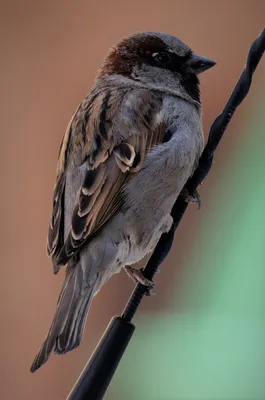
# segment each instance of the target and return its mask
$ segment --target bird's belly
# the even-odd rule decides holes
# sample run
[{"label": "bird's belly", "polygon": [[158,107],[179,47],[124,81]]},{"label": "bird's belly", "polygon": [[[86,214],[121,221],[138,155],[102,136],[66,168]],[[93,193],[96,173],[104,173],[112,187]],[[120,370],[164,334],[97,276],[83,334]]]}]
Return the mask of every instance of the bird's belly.
[{"label": "bird's belly", "polygon": [[114,263],[110,266],[106,272],[108,277],[115,273],[119,272],[122,267],[138,262],[153,251],[163,232],[168,231],[172,224],[172,218],[170,214],[174,203],[186,182],[193,172],[194,166],[200,152],[200,148],[196,144],[193,138],[184,133],[178,132],[177,136],[168,142],[164,144],[156,146],[147,156],[140,171],[131,177],[124,188],[123,193],[124,202],[120,210],[111,219],[104,230],[105,241],[110,241],[115,244],[117,251]]},{"label": "bird's belly", "polygon": [[123,238],[119,245],[119,253],[118,258],[120,262],[120,266],[130,265],[136,263],[145,257],[147,254],[152,253],[162,234],[170,230],[173,221],[170,212],[177,195],[166,198],[164,202],[160,203],[160,206],[155,208],[146,209],[142,203],[142,210],[129,208],[122,214]]},{"label": "bird's belly", "polygon": [[145,256],[153,251],[161,236],[163,232],[168,232],[172,225],[173,220],[170,214],[168,214],[163,216],[156,226],[154,226],[152,231],[147,230],[141,232],[141,235],[133,229],[128,226],[128,234],[124,242],[124,246],[121,246],[120,252],[121,260],[124,260],[124,265],[128,265],[133,264],[139,261],[145,257]]},{"label": "bird's belly", "polygon": [[194,141],[178,135],[178,140],[157,147],[154,152],[149,153],[141,171],[129,182],[125,190],[125,200],[124,205],[121,211],[124,216],[123,222],[125,227],[126,234],[130,236],[132,244],[129,250],[124,245],[124,255],[123,259],[127,259],[127,265],[138,261],[154,249],[162,233],[170,229],[172,222],[170,214],[175,201],[192,172],[197,155],[193,148]]}]

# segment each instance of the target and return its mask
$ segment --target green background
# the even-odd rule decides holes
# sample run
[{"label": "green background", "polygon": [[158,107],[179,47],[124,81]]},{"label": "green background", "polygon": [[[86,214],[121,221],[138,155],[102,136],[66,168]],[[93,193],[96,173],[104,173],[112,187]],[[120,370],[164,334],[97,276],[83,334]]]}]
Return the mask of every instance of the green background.
[{"label": "green background", "polygon": [[[136,331],[116,374],[113,384],[119,398],[131,400],[141,399],[152,400],[265,400],[265,394],[265,268],[264,264],[265,252],[265,131],[264,102],[260,102],[261,106],[259,110],[253,110],[251,119],[246,123],[242,137],[233,154],[229,154],[225,168],[217,173],[213,168],[210,174],[215,174],[215,185],[209,203],[211,208],[203,219],[188,261],[187,269],[188,273],[182,278],[181,293],[176,296],[170,312],[154,316],[146,314],[135,319]],[[185,305],[180,311],[177,303],[181,297]],[[237,134],[228,130],[225,135]]]}]

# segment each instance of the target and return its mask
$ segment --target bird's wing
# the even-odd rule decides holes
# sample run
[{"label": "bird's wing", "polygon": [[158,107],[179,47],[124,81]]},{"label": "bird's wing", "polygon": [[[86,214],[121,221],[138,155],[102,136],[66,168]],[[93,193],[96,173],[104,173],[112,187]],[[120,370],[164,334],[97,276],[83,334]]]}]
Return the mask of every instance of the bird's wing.
[{"label": "bird's wing", "polygon": [[[111,216],[119,209],[122,203],[122,189],[125,182],[130,176],[140,170],[146,154],[157,144],[162,142],[165,131],[163,126],[156,118],[162,103],[161,97],[147,90],[137,90],[127,89],[126,93],[113,89],[93,95],[93,93],[83,102],[70,122],[62,144],[58,164],[53,210],[48,240],[48,252],[52,258],[56,272],[74,256],[85,242],[108,221]],[[76,202],[72,217],[71,228],[64,244],[63,241],[64,233],[63,214],[65,171],[70,159],[74,159],[76,166],[86,163],[86,170],[83,182],[76,196]]]},{"label": "bird's wing", "polygon": [[72,130],[71,126],[75,115],[75,113],[68,125],[64,136],[62,140],[58,158],[56,175],[56,179],[54,189],[52,214],[50,220],[47,242],[47,251],[48,255],[52,258],[54,265],[56,265],[56,260],[64,244],[64,200],[66,177],[67,155],[68,155],[71,141],[71,134]]}]

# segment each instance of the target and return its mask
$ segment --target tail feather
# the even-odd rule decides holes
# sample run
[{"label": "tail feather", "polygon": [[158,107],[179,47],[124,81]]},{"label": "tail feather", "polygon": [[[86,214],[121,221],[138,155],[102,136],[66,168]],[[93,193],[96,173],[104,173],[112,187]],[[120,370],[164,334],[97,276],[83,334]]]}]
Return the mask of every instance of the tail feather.
[{"label": "tail feather", "polygon": [[54,351],[57,354],[63,354],[74,349],[79,346],[82,339],[86,320],[88,313],[87,311],[91,300],[89,296],[83,303],[81,307],[79,308],[78,313],[74,318],[72,318],[68,326],[68,329],[65,329],[58,337]]},{"label": "tail feather", "polygon": [[83,303],[84,294],[82,294],[82,288],[77,283],[77,274],[75,274],[74,291],[74,295],[72,299],[71,304],[69,308],[69,312],[67,313],[67,317],[64,325],[58,334],[55,343],[54,350],[56,354],[61,354],[65,353],[70,350],[69,347],[69,338],[74,327],[73,321],[75,320],[75,315],[77,314],[81,304]]},{"label": "tail feather", "polygon": [[84,327],[89,307],[95,290],[94,289],[95,284],[88,287],[84,278],[82,269],[80,265],[77,265],[73,268],[68,268],[65,281],[58,301],[56,313],[49,331],[39,352],[36,356],[31,367],[30,371],[34,372],[46,362],[53,350],[57,354],[63,354],[76,348],[80,343],[83,335]]},{"label": "tail feather", "polygon": [[[72,347],[74,343],[72,339],[73,333],[76,328],[76,324],[81,322],[78,317],[79,315],[79,311],[87,301],[87,296],[82,293],[80,289],[79,289],[71,306],[72,312],[68,314],[66,322],[64,327],[61,331],[56,339],[54,351],[57,354],[63,354],[73,349]],[[90,297],[89,295],[88,300],[90,302]],[[79,301],[82,297],[82,302]],[[86,310],[87,313],[87,307]],[[79,343],[80,345],[80,340]]]}]

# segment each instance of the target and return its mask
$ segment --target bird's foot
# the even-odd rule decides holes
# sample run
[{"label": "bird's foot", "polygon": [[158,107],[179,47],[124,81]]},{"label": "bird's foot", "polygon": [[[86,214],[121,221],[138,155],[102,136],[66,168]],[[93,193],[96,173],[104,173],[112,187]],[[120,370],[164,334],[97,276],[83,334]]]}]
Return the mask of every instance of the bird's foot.
[{"label": "bird's foot", "polygon": [[184,188],[181,192],[180,194],[182,198],[183,198],[185,202],[190,203],[196,203],[198,204],[198,208],[200,211],[202,204],[202,202],[201,197],[196,189],[193,194],[190,194],[186,188]]},{"label": "bird's foot", "polygon": [[125,266],[124,268],[129,277],[136,283],[139,283],[146,287],[146,294],[147,296],[154,295],[155,293],[154,286],[154,282],[148,279],[144,276],[143,271],[144,270],[136,268],[129,266]]}]

